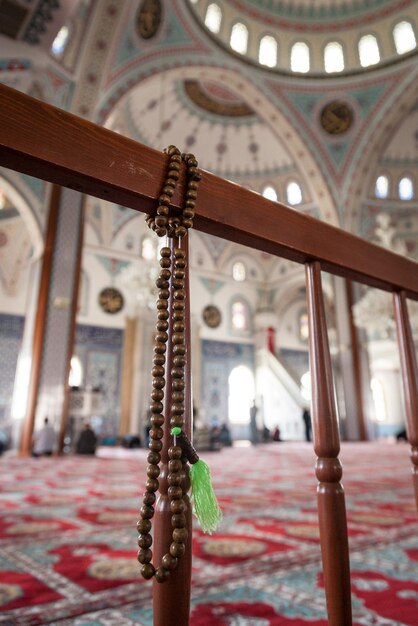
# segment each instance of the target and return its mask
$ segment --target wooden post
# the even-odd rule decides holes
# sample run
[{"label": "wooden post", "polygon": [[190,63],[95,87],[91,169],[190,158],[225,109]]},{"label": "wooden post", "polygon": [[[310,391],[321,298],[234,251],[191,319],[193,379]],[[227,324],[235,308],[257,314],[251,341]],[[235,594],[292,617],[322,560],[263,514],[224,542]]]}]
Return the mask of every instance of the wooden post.
[{"label": "wooden post", "polygon": [[[185,512],[189,534],[186,544],[185,554],[181,557],[177,568],[171,572],[169,579],[163,583],[158,583],[154,577],[153,586],[153,626],[189,626],[192,552],[192,517],[189,497],[185,495],[184,500],[186,507]],[[171,382],[172,352],[172,308],[173,300],[170,294],[169,306],[170,316],[169,321],[166,364],[166,384],[164,402],[164,414],[166,421],[164,428],[163,447],[161,453],[160,493],[155,507],[154,524],[154,562],[158,567],[164,554],[168,552],[172,537],[171,514],[167,483],[168,467],[168,450],[172,441],[170,433]],[[192,422],[191,374],[190,309],[189,300],[190,294],[188,265],[186,265],[185,283],[186,297],[185,320],[185,340],[187,359],[185,370],[185,420],[184,431],[191,440]],[[187,464],[184,464],[184,482],[183,489],[190,487]],[[188,237],[182,240],[182,249],[188,250]],[[177,240],[169,240],[172,251],[177,244]]]},{"label": "wooden post", "polygon": [[362,363],[358,335],[358,330],[354,322],[353,307],[354,303],[353,286],[351,281],[347,279],[345,282],[347,299],[349,328],[351,343],[352,363],[355,391],[355,400],[357,407],[357,417],[359,437],[360,442],[368,439],[367,434],[364,411],[363,383],[362,378]]},{"label": "wooden post", "polygon": [[319,262],[315,261],[306,265],[307,292],[309,328],[310,371],[311,377],[314,448],[317,455],[316,473],[319,483],[317,491],[319,523],[325,589],[328,614],[329,626],[351,626],[352,622],[348,541],[344,491],[340,481],[342,474],[342,468],[338,457],[340,445],[337,412],[335,399],[321,280],[321,267]]},{"label": "wooden post", "polygon": [[394,294],[394,298],[395,316],[400,357],[405,403],[407,432],[408,436],[408,440],[411,446],[411,455],[413,479],[417,508],[418,510],[418,372],[415,348],[410,325],[407,307],[405,292],[401,291]]}]

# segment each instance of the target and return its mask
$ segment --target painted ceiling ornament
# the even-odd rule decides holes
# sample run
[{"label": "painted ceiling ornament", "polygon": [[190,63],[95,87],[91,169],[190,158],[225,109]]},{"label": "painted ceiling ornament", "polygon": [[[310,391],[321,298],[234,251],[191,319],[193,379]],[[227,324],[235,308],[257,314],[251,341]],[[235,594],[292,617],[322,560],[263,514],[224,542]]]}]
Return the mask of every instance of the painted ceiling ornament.
[{"label": "painted ceiling ornament", "polygon": [[[198,186],[201,176],[196,159],[193,154],[180,152],[173,144],[165,150],[168,157],[167,171],[155,215],[146,215],[146,224],[160,237],[165,237],[170,240],[170,246],[166,245],[160,249],[160,272],[155,284],[158,289],[156,330],[154,348],[150,410],[150,420],[151,424],[146,487],[137,528],[139,534],[137,559],[142,564],[141,573],[146,580],[155,577],[157,582],[162,583],[168,580],[172,570],[176,569],[180,558],[185,554],[191,533],[188,521],[188,478],[190,474],[194,510],[204,531],[211,532],[220,520],[221,515],[211,485],[209,468],[199,458],[187,438],[183,430],[186,418],[186,410],[190,410],[190,350],[186,342],[189,335],[190,313],[188,298],[186,267],[188,263],[188,247],[181,244],[193,224]],[[161,496],[159,501],[166,499],[171,513],[171,542],[158,565],[152,563],[153,553],[151,549],[154,539],[151,532],[158,490]],[[183,163],[185,167],[185,193],[180,212],[174,212],[171,206],[171,199],[175,192]],[[160,482],[158,478],[161,472],[167,478]],[[189,471],[186,459],[192,464],[193,468]]]},{"label": "painted ceiling ornament", "polygon": [[338,100],[334,100],[325,105],[321,111],[320,116],[320,122],[322,127],[328,134],[335,135],[343,134],[349,130],[353,122],[354,118],[353,110],[351,108],[347,103]]},{"label": "painted ceiling ornament", "polygon": [[162,7],[161,0],[142,0],[137,14],[136,27],[139,36],[144,39],[150,39],[154,37],[158,31],[162,20]]}]

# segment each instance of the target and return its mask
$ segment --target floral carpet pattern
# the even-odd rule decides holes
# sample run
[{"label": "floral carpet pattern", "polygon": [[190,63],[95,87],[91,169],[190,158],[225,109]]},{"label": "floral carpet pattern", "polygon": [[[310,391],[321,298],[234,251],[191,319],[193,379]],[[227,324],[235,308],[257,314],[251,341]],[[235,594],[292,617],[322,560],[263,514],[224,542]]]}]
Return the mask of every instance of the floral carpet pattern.
[{"label": "floral carpet pattern", "polygon": [[[64,458],[26,459],[6,457],[0,458],[0,625],[29,626],[44,624],[87,626],[152,626],[151,585],[140,578],[136,557],[136,519],[145,480],[146,450],[126,451],[126,458]],[[303,443],[282,443],[244,448],[235,448],[206,454],[224,517],[219,533],[208,536],[195,527],[192,600],[190,626],[326,626],[327,622],[318,537],[314,467],[315,457],[311,445]],[[362,444],[344,443],[341,450],[348,517],[353,598],[353,623],[357,626],[418,626],[418,526],[412,486],[408,444]]]}]

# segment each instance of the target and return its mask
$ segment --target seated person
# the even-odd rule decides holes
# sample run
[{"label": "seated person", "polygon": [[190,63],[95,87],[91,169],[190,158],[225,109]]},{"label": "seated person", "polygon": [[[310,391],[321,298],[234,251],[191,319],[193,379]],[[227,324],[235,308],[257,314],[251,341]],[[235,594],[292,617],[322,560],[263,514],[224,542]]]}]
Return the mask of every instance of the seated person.
[{"label": "seated person", "polygon": [[46,456],[51,456],[55,445],[56,439],[55,430],[49,423],[48,417],[45,417],[44,422],[44,426],[38,431],[34,435],[32,455],[35,457]]},{"label": "seated person", "polygon": [[79,454],[90,455],[94,455],[96,450],[97,442],[97,438],[95,433],[89,424],[85,424],[84,428],[80,434],[76,447],[76,453]]}]

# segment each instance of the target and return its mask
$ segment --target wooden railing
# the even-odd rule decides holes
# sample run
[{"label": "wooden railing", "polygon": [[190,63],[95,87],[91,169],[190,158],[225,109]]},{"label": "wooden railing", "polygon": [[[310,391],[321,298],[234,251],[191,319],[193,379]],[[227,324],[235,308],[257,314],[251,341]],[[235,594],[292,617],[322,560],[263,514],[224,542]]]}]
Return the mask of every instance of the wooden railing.
[{"label": "wooden railing", "polygon": [[[344,231],[319,221],[203,171],[196,210],[195,228],[305,265],[310,329],[310,357],[314,443],[317,461],[319,525],[329,623],[333,626],[343,626],[352,624],[349,560],[344,492],[341,483],[342,470],[339,458],[340,443],[321,281],[322,270],[393,293],[405,397],[408,439],[410,443],[414,485],[418,506],[418,386],[416,357],[405,298],[418,299],[418,265],[412,261],[369,243]],[[143,212],[154,212],[164,177],[167,156],[124,137],[4,86],[0,86],[0,165]],[[170,582],[154,588],[154,626],[187,626],[191,559],[187,557],[181,569],[174,572]],[[157,524],[156,537],[157,551],[163,552],[172,539],[162,518]],[[172,199],[172,206],[178,208],[184,184],[181,178],[179,189]]]}]

